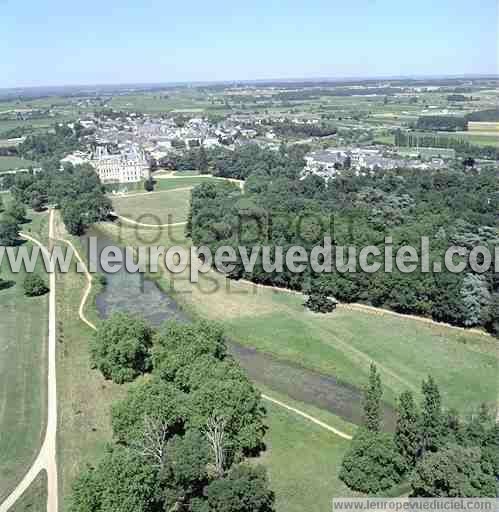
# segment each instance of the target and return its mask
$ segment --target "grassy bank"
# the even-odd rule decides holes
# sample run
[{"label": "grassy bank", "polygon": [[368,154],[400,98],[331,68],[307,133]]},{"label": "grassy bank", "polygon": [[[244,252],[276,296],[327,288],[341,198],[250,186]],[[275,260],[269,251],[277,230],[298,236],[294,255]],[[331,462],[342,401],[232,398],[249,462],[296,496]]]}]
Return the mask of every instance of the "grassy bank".
[{"label": "grassy bank", "polygon": [[[59,332],[59,341],[57,359],[59,419],[58,440],[58,457],[60,482],[59,486],[61,510],[67,510],[72,480],[86,464],[95,464],[103,454],[106,443],[111,440],[110,412],[111,404],[123,395],[126,388],[105,380],[99,371],[91,370],[88,343],[93,331],[81,321],[78,315],[79,305],[87,283],[84,275],[76,272],[74,265],[68,274],[57,274],[57,313]],[[95,290],[88,300],[87,315],[92,321],[99,321],[94,305],[99,286],[96,282]],[[73,239],[74,243],[78,245],[78,240]]]}]

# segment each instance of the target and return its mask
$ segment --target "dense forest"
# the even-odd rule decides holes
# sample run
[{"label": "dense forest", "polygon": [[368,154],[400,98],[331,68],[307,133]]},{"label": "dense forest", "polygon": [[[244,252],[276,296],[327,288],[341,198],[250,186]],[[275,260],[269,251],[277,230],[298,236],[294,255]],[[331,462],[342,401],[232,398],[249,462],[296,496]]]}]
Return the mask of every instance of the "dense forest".
[{"label": "dense forest", "polygon": [[[463,246],[468,252],[478,245],[493,247],[499,243],[497,228],[499,205],[499,181],[496,169],[479,172],[459,170],[427,171],[423,172],[405,169],[357,174],[347,170],[326,185],[323,179],[314,175],[299,179],[303,164],[300,148],[276,152],[247,147],[221,162],[215,162],[215,175],[246,179],[244,195],[236,186],[225,183],[220,184],[206,183],[193,190],[190,218],[187,229],[196,245],[208,245],[214,250],[222,245],[239,246],[269,245],[273,256],[277,245],[286,249],[299,244],[309,251],[322,243],[324,236],[330,236],[334,245],[362,247],[373,244],[383,251],[385,237],[392,237],[394,254],[401,246],[410,245],[420,250],[420,236],[430,237],[430,262],[442,261],[446,249],[451,246]],[[490,271],[480,274],[467,267],[463,273],[452,273],[444,269],[439,273],[417,271],[410,273],[400,273],[396,268],[390,273],[338,272],[315,274],[309,266],[304,273],[268,273],[263,270],[260,254],[253,271],[246,273],[240,260],[230,276],[297,290],[323,290],[343,302],[363,302],[392,309],[399,312],[430,316],[437,320],[465,326],[483,325],[497,333],[499,326],[499,275]]]}]

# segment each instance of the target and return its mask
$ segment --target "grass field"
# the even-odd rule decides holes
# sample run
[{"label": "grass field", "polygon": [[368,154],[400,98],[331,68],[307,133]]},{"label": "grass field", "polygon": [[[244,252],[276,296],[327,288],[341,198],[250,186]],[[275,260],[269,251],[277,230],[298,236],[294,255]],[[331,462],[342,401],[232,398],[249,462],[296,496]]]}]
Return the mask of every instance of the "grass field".
[{"label": "grass field", "polygon": [[352,496],[352,491],[338,479],[338,474],[342,458],[348,448],[349,442],[277,406],[265,404],[268,412],[267,421],[269,429],[265,438],[267,450],[255,461],[267,467],[271,486],[276,496],[276,510],[280,512],[300,512],[305,511],[316,512],[329,510],[332,497]]},{"label": "grass field", "polygon": [[30,165],[34,165],[34,162],[16,157],[6,156],[0,156],[0,172],[5,171],[20,169],[27,169]]},{"label": "grass field", "polygon": [[42,470],[30,486],[10,510],[10,512],[46,512],[47,490],[47,479],[46,472]]},{"label": "grass field", "polygon": [[[41,444],[46,420],[46,353],[48,296],[37,298],[28,298],[24,296],[23,289],[24,272],[13,274],[4,262],[1,268],[0,277],[5,280],[14,282],[14,286],[0,292],[0,467],[0,501],[15,485],[36,455]],[[43,217],[38,215],[33,223],[23,225],[23,229],[30,232],[43,241],[46,237],[46,223]],[[43,269],[39,263],[37,270],[43,276]]]},{"label": "grass field", "polygon": [[138,196],[127,198],[117,198],[113,200],[113,205],[115,210],[118,214],[146,224],[164,224],[169,223],[182,222],[186,220],[188,214],[190,194],[190,190],[183,190],[177,191],[173,190],[168,192],[148,195],[146,200],[143,196]]}]

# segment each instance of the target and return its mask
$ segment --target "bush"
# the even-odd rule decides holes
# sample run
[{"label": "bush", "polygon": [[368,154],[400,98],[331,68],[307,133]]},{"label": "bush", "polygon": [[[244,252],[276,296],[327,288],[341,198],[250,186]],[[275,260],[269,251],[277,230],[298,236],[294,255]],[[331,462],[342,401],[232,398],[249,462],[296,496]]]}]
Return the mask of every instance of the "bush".
[{"label": "bush", "polygon": [[25,279],[23,284],[24,290],[25,295],[29,297],[34,297],[41,296],[47,293],[49,290],[44,281],[39,275],[33,274],[29,274]]},{"label": "bush", "polygon": [[389,489],[401,481],[405,470],[405,462],[398,452],[395,443],[389,434],[370,432],[364,429],[359,429],[352,441],[351,446],[342,463],[340,478],[352,489],[366,493],[378,493]]},{"label": "bush", "polygon": [[417,465],[411,481],[414,497],[459,497],[463,498],[484,497],[496,497],[494,469],[491,463],[483,458],[481,448],[466,448],[455,445],[442,448],[439,452],[427,454]]},{"label": "bush", "polygon": [[318,291],[320,292],[312,292],[305,303],[305,306],[311,310],[317,313],[330,313],[336,309],[337,303],[334,299],[330,298],[326,292]]}]

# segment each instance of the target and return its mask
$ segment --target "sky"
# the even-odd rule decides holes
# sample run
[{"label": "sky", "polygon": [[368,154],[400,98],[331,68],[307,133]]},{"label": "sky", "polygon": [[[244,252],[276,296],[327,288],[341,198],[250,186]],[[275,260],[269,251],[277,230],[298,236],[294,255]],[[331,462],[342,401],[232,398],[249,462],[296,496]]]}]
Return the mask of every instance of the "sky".
[{"label": "sky", "polygon": [[295,0],[268,1],[206,0],[86,0],[82,3],[64,0],[0,0],[0,88],[57,85],[140,83],[306,78],[331,77],[431,76],[498,73],[498,17],[496,0]]}]

